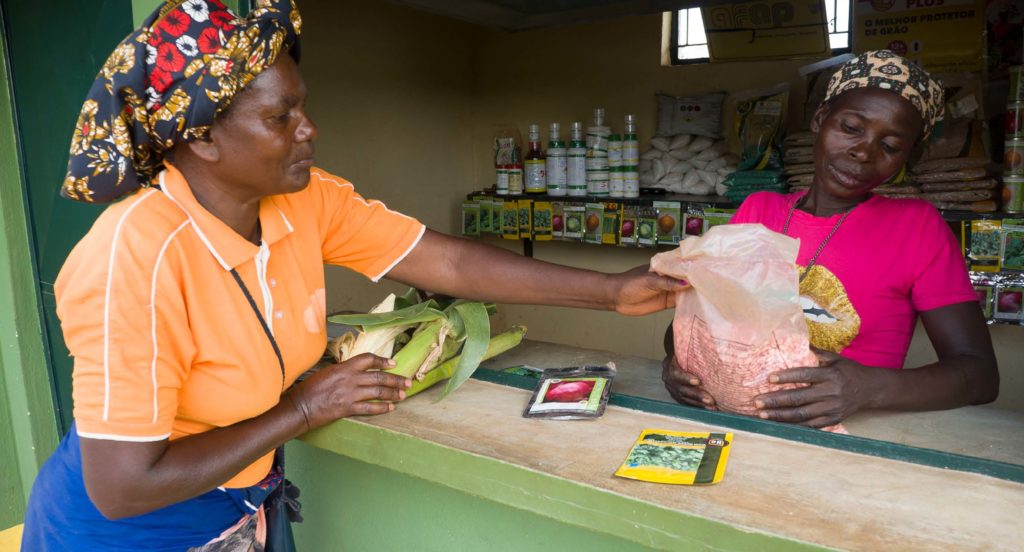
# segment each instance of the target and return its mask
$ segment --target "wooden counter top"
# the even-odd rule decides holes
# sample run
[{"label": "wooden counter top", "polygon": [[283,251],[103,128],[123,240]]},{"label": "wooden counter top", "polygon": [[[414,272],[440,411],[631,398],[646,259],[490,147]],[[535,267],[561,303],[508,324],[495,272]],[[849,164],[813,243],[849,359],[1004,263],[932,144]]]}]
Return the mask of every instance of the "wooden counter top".
[{"label": "wooden counter top", "polygon": [[530,392],[472,379],[443,402],[435,403],[438,387],[403,402],[393,414],[371,418],[344,420],[302,438],[314,445],[504,503],[633,541],[653,549],[782,550],[829,548],[860,550],[1011,550],[1024,541],[1020,512],[1024,510],[1024,485],[976,474],[945,470],[790,441],[737,430],[724,481],[709,487],[671,486],[612,477],[642,428],[694,431],[722,430],[702,423],[610,406],[603,417],[592,421],[556,421],[521,418]]}]

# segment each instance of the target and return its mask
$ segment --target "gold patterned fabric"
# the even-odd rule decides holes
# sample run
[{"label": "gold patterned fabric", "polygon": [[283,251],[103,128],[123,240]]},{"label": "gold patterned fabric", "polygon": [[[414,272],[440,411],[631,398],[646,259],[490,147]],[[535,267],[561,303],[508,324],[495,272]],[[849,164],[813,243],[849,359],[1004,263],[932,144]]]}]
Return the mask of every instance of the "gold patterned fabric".
[{"label": "gold patterned fabric", "polygon": [[876,88],[890,90],[908,100],[921,115],[924,123],[924,139],[928,138],[938,122],[942,120],[944,112],[944,92],[941,83],[923,69],[889,50],[877,50],[863,53],[842,65],[829,81],[824,102],[827,102],[845,92],[859,88]]},{"label": "gold patterned fabric", "polygon": [[849,299],[844,285],[830,270],[823,266],[816,264],[809,269],[809,273],[804,278],[804,273],[808,271],[807,267],[797,266],[801,276],[800,285],[800,300],[810,335],[810,341],[813,346],[823,350],[840,353],[858,336],[861,326],[861,318]]},{"label": "gold patterned fabric", "polygon": [[288,51],[297,61],[301,18],[293,0],[259,0],[258,5],[245,19],[235,15],[218,0],[168,0],[145,19],[141,26],[124,39],[104,63],[85,100],[73,134],[67,173],[60,192],[65,198],[98,203],[113,201],[146,185],[162,170],[164,156],[174,145],[206,136],[216,117],[228,107],[233,97],[275,61],[280,51]]}]

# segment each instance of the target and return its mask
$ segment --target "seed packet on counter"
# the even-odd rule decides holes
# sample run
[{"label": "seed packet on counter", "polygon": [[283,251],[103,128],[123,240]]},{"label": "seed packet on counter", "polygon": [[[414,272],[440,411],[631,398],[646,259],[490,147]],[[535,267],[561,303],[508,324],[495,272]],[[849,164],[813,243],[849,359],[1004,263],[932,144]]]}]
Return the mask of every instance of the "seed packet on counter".
[{"label": "seed packet on counter", "polygon": [[603,366],[584,366],[561,368],[549,368],[544,370],[528,405],[523,413],[523,417],[535,417],[559,420],[586,419],[599,417],[604,413],[615,372],[614,363]]},{"label": "seed packet on counter", "polygon": [[587,203],[585,206],[585,231],[583,237],[583,241],[587,243],[601,244],[603,235],[604,207],[604,203]]},{"label": "seed packet on counter", "polygon": [[733,433],[694,433],[652,429],[644,429],[614,476],[652,482],[685,485],[708,485],[720,482],[723,477],[733,438]]},{"label": "seed packet on counter", "polygon": [[463,201],[462,209],[463,217],[462,234],[468,236],[480,236],[480,206],[477,201]]},{"label": "seed packet on counter", "polygon": [[637,245],[637,225],[638,219],[636,206],[628,205],[624,205],[622,209],[619,229],[620,245],[630,247]]},{"label": "seed packet on counter", "polygon": [[637,212],[638,217],[637,244],[642,247],[655,247],[657,243],[657,212],[655,208],[650,206],[640,206]]},{"label": "seed packet on counter", "polygon": [[563,239],[570,241],[581,241],[583,237],[584,229],[585,208],[583,204],[567,203],[563,205],[564,226]]}]

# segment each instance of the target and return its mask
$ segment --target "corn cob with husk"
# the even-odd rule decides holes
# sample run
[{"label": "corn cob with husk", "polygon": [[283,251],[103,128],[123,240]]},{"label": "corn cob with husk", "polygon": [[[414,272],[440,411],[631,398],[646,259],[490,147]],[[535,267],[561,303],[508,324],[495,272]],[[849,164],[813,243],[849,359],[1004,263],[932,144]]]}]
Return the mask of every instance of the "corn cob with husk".
[{"label": "corn cob with husk", "polygon": [[[440,398],[445,397],[472,375],[482,361],[517,346],[527,330],[521,325],[491,338],[488,314],[494,312],[493,306],[474,301],[456,300],[448,302],[431,299],[421,302],[413,289],[400,298],[391,295],[367,314],[330,316],[329,321],[355,326],[361,330],[356,334],[347,334],[329,344],[328,350],[339,363],[364,352],[392,358],[397,365],[387,372],[414,379],[413,385],[407,392],[408,397],[444,380],[449,380]],[[406,335],[413,330],[408,342],[395,352],[396,340]]]}]

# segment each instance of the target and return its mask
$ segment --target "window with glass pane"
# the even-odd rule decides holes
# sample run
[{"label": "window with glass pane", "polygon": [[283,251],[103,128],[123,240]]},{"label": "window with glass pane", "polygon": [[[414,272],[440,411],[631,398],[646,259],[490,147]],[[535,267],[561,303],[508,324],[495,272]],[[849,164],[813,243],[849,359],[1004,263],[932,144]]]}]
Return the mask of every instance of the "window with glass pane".
[{"label": "window with glass pane", "polygon": [[[676,17],[673,23],[673,28],[676,38],[676,46],[673,52],[673,63],[689,63],[709,60],[709,51],[700,8],[689,8],[676,12]],[[850,49],[850,36],[851,4],[850,0],[824,0],[826,11],[830,45],[834,53],[841,53]]]}]

